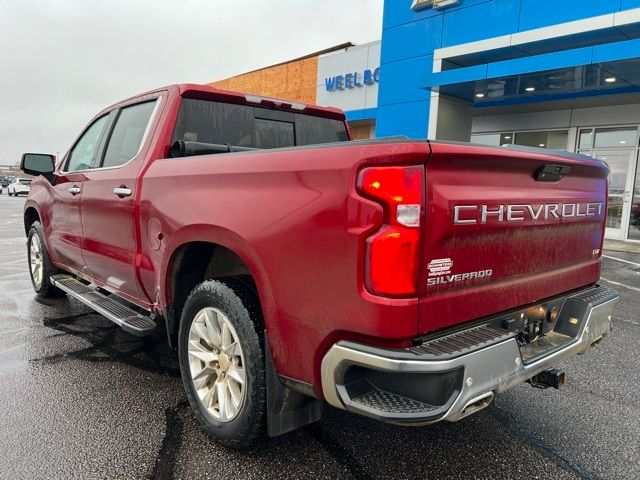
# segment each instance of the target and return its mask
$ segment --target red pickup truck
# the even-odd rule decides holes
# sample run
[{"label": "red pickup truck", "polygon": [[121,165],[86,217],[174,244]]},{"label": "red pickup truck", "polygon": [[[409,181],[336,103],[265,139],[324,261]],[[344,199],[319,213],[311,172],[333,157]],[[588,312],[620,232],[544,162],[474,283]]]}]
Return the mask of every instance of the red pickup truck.
[{"label": "red pickup truck", "polygon": [[177,350],[186,393],[197,418],[211,435],[230,447],[246,447],[267,435],[278,435],[319,419],[324,401],[337,408],[396,424],[423,425],[443,420],[456,421],[489,405],[498,393],[525,381],[541,388],[563,386],[564,373],[553,368],[564,359],[585,352],[609,333],[616,292],[598,284],[607,200],[607,165],[588,157],[533,149],[512,149],[393,138],[352,142],[342,111],[192,85],[176,85],[135,96],[101,111],[87,126],[57,166],[50,155],[24,154],[21,168],[35,178],[24,211],[30,273],[38,297],[71,295],[133,334],[142,336],[162,332]]}]

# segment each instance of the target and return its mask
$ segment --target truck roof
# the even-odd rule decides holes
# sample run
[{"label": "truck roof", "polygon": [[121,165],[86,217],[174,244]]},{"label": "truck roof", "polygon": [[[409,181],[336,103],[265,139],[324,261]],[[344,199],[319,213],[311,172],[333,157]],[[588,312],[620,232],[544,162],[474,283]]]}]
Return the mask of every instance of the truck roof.
[{"label": "truck roof", "polygon": [[137,98],[145,97],[163,91],[167,91],[174,92],[184,97],[190,98],[213,99],[217,99],[232,103],[236,103],[248,105],[254,105],[267,108],[292,111],[341,120],[345,120],[344,112],[338,108],[306,104],[301,102],[257,95],[235,91],[222,89],[206,85],[185,83],[181,84],[175,84],[166,86],[135,95],[116,103],[108,108],[114,107],[122,103],[126,103]]}]

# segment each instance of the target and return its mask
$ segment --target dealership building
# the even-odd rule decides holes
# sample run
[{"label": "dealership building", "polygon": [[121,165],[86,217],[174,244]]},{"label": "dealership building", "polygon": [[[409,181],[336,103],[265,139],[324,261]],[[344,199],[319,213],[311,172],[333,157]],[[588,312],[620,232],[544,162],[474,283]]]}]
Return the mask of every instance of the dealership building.
[{"label": "dealership building", "polygon": [[606,236],[610,239],[640,241],[640,170],[638,159],[640,116],[640,0],[385,0],[381,40],[363,45],[344,44],[288,62],[213,83],[217,86],[343,108],[356,138],[404,135],[411,137],[472,142],[491,145],[513,144],[583,153],[606,161],[611,168]]}]

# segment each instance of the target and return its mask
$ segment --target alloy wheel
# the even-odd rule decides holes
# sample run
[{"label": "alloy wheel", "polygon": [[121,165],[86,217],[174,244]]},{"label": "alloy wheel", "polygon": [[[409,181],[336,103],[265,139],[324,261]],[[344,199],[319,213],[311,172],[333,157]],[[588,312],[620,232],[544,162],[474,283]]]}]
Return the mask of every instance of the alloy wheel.
[{"label": "alloy wheel", "polygon": [[191,379],[196,392],[201,404],[210,415],[222,422],[229,422],[237,416],[242,407],[246,391],[246,375],[243,353],[236,330],[227,316],[222,311],[208,306],[197,313],[190,327],[188,343],[188,354]]},{"label": "alloy wheel", "polygon": [[42,249],[42,245],[38,235],[33,235],[31,238],[29,247],[29,261],[33,282],[36,290],[40,288],[42,284],[44,271],[44,266]]}]

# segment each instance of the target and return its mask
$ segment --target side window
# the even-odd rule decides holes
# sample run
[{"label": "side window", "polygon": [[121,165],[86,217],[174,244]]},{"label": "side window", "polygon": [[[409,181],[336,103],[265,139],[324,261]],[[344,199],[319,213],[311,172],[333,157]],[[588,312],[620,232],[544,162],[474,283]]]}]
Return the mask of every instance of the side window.
[{"label": "side window", "polygon": [[105,127],[109,116],[108,114],[101,117],[91,124],[74,146],[69,155],[66,164],[65,171],[70,172],[87,169],[91,168],[93,158],[96,152],[101,135]]},{"label": "side window", "polygon": [[141,146],[142,140],[156,103],[155,101],[151,101],[126,107],[121,109],[110,137],[101,167],[114,167],[122,165],[128,162],[136,156]]},{"label": "side window", "polygon": [[177,140],[192,141],[221,144],[229,143],[231,145],[251,147],[254,143],[253,138],[253,108],[241,105],[220,103],[187,98],[182,101],[171,144]]}]

